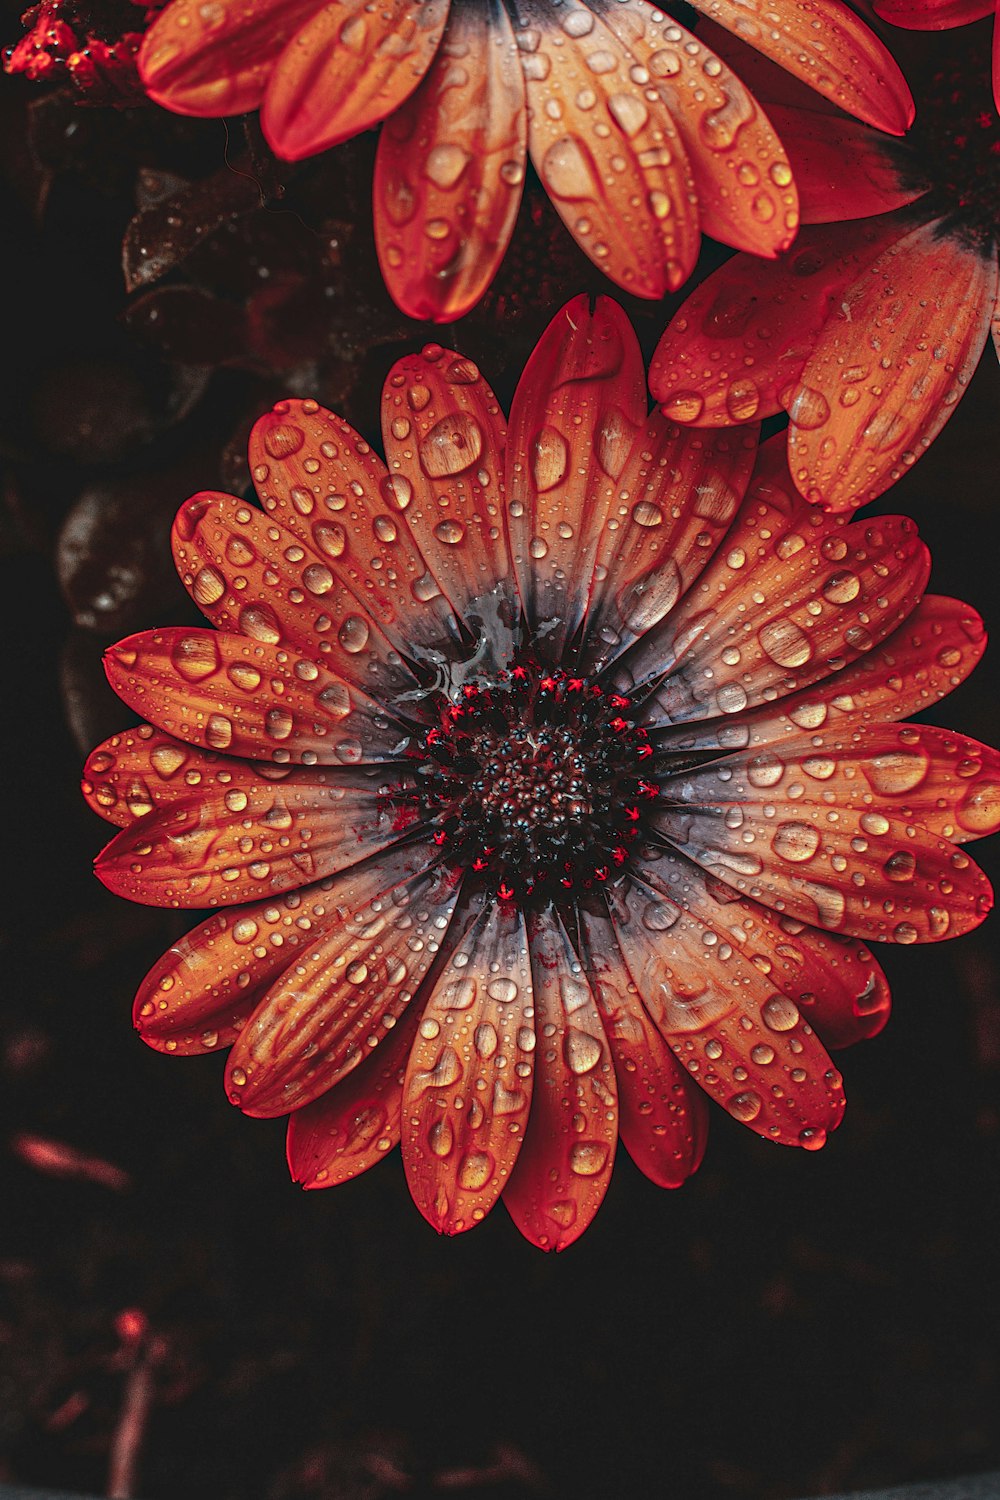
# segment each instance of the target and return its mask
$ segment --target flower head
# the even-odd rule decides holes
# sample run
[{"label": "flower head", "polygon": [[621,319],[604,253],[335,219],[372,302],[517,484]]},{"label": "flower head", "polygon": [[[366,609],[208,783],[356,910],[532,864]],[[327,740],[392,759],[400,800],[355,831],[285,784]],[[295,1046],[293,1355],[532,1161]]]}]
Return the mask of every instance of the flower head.
[{"label": "flower head", "polygon": [[[414,317],[447,321],[469,310],[492,280],[514,230],[528,157],[572,236],[610,279],[639,296],[656,298],[684,283],[697,258],[700,230],[759,255],[773,256],[790,244],[798,224],[796,193],[785,151],[762,110],[724,60],[671,16],[643,0],[396,0],[377,6],[309,0],[249,0],[238,5],[172,0],[143,45],[139,66],[151,97],[168,108],[194,115],[229,115],[260,107],[263,132],[278,155],[297,161],[386,120],[376,159],[374,193],[377,251],[388,288],[402,309]],[[884,47],[841,0],[699,1],[699,8],[815,89],[881,129],[901,134],[911,117],[911,100],[901,74]]]},{"label": "flower head", "polygon": [[960,846],[1000,825],[1000,755],[951,731],[899,723],[961,682],[983,650],[982,625],[967,606],[927,595],[928,554],[905,518],[850,522],[805,503],[788,480],[780,443],[757,448],[757,428],[698,433],[646,412],[641,358],[632,329],[615,303],[578,298],[557,315],[527,364],[506,423],[476,366],[436,345],[398,362],[384,387],[385,464],[345,423],[309,401],[283,401],[253,429],[249,457],[260,506],[221,494],[198,494],[181,508],[173,534],[179,573],[215,629],[164,628],[128,638],[107,655],[111,684],[149,722],[106,741],[88,760],[85,789],[94,808],[121,827],[96,866],[109,888],[142,903],[217,909],[157,963],[136,997],[135,1024],[153,1048],[188,1055],[229,1047],[229,1098],[253,1116],[289,1115],[290,1170],[308,1188],[361,1173],[399,1141],[412,1194],[428,1221],[448,1233],[472,1227],[501,1196],[524,1234],[553,1249],[581,1234],[603,1198],[618,1138],[652,1181],[674,1187],[697,1167],[704,1145],[706,1095],[768,1140],[816,1148],[842,1117],[842,1083],[825,1050],[875,1033],[888,1013],[887,985],[866,943],[934,941],[977,925],[991,904],[988,883]]},{"label": "flower head", "polygon": [[[938,45],[924,72],[916,123],[903,140],[890,142],[858,122],[791,104],[766,104],[789,147],[805,225],[789,253],[766,265],[738,254],[705,281],[677,312],[660,342],[649,373],[653,393],[673,419],[701,426],[726,425],[788,411],[788,464],[802,495],[837,509],[852,509],[882,494],[923,454],[953,413],[1000,318],[1000,117],[991,94],[987,51],[962,43],[950,48]],[[768,82],[757,85],[766,101]]]}]

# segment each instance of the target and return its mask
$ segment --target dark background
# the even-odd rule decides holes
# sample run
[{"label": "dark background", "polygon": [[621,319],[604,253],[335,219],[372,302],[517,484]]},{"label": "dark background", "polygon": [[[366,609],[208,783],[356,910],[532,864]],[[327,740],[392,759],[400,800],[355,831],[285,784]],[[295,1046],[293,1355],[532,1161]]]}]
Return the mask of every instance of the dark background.
[{"label": "dark background", "polygon": [[[110,1464],[153,1500],[373,1500],[383,1496],[663,1495],[683,1500],[768,1500],[982,1470],[1000,1464],[1000,1335],[997,1234],[1000,1187],[1000,920],[956,944],[882,952],[897,1007],[884,1035],[840,1057],[850,1103],[843,1127],[819,1155],[775,1149],[715,1110],[706,1164],[680,1193],[656,1190],[622,1156],[597,1222],[564,1256],[549,1258],[522,1241],[501,1207],[469,1236],[439,1240],[409,1202],[398,1154],[350,1186],[304,1195],[286,1178],[282,1123],[245,1120],[224,1101],[220,1060],[176,1062],[145,1050],[130,1028],[131,995],[149,965],[189,922],[112,899],[91,876],[89,862],[109,834],[76,791],[84,751],[129,720],[102,681],[102,647],[132,629],[196,618],[170,566],[165,534],[175,506],[194,488],[245,484],[241,447],[248,422],[283,390],[319,396],[372,436],[381,379],[398,352],[433,336],[477,358],[506,403],[527,349],[566,294],[598,283],[532,193],[514,252],[487,303],[461,326],[433,334],[397,315],[378,286],[367,222],[371,142],[362,140],[297,173],[276,167],[242,131],[137,111],[84,110],[17,80],[0,85],[3,351],[0,372],[0,642],[5,668],[0,784],[6,894],[0,901],[0,1479],[103,1493]],[[934,555],[933,590],[970,599],[1000,638],[1000,501],[997,455],[1000,374],[990,349],[968,395],[931,451],[877,509],[913,514]],[[1000,645],[933,720],[1000,743]],[[669,309],[632,304],[648,356]],[[988,874],[1000,880],[1000,842],[977,849]],[[17,37],[16,7],[5,6],[6,38]]]}]

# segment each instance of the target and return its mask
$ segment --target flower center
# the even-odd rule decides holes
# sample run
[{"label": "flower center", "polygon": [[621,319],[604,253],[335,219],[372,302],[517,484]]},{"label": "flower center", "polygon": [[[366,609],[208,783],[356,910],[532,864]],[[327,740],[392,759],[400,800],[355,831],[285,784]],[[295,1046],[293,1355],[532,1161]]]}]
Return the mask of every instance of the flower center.
[{"label": "flower center", "polygon": [[437,829],[435,841],[455,864],[478,875],[504,899],[561,899],[607,880],[625,861],[643,823],[643,807],[658,795],[658,786],[645,775],[653,752],[646,731],[635,723],[632,700],[606,691],[593,681],[526,662],[499,673],[495,680],[463,688],[456,701],[440,698],[440,725],[426,733],[417,772],[418,797],[424,815]]},{"label": "flower center", "polygon": [[991,92],[988,45],[981,56],[969,48],[940,62],[919,94],[917,118],[902,148],[906,160],[901,172],[907,185],[930,187],[930,200],[924,199],[943,219],[945,229],[980,249],[989,250],[1000,238],[1000,121]]}]

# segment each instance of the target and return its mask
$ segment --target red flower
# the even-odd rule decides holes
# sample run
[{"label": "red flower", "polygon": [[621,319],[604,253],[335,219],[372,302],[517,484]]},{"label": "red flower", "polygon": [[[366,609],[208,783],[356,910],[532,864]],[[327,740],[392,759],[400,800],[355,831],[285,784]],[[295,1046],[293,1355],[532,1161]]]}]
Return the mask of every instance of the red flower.
[{"label": "red flower", "polygon": [[982,56],[977,62],[943,56],[926,85],[915,126],[904,141],[890,143],[854,120],[786,105],[767,105],[790,150],[805,225],[790,253],[767,265],[738,254],[704,282],[672,318],[649,370],[653,394],[673,419],[700,426],[726,425],[788,411],[788,463],[802,495],[835,509],[850,509],[876,498],[922,455],[952,414],[1000,317],[1000,125]]},{"label": "red flower", "polygon": [[135,1023],[151,1047],[188,1055],[230,1046],[229,1097],[252,1116],[288,1115],[291,1174],[308,1188],[338,1183],[366,1169],[400,1141],[411,1192],[428,1221],[449,1234],[473,1226],[502,1197],[523,1234],[549,1249],[570,1244],[597,1212],[619,1139],[653,1182],[675,1187],[698,1166],[705,1138],[705,1093],[769,1141],[817,1147],[842,1116],[842,1083],[825,1050],[874,1034],[886,1020],[889,993],[867,941],[930,942],[978,925],[992,901],[988,882],[959,846],[1000,826],[1000,755],[958,734],[897,721],[932,704],[965,678],[984,646],[980,621],[966,605],[925,595],[929,558],[909,520],[850,522],[804,503],[788,481],[778,443],[757,450],[757,429],[698,433],[646,412],[640,349],[618,305],[577,298],[556,317],[533,354],[515,394],[508,433],[493,395],[471,362],[434,345],[394,366],[383,395],[384,464],[346,424],[309,401],[283,401],[253,429],[249,460],[262,508],[224,494],[198,494],[179,511],[173,539],[182,580],[216,629],[166,628],[128,638],[108,653],[111,684],[149,723],[115,736],[89,757],[84,790],[97,811],[122,827],[96,865],[108,888],[151,905],[219,908],[157,962],[136,998]]},{"label": "red flower", "polygon": [[[614,281],[639,296],[657,298],[683,284],[697,258],[700,229],[739,248],[772,257],[790,244],[798,224],[795,187],[781,143],[762,111],[727,65],[697,38],[646,0],[452,0],[388,0],[381,6],[301,0],[244,0],[240,5],[173,0],[147,36],[139,62],[151,98],[179,112],[212,117],[260,108],[262,129],[276,153],[293,161],[326,149],[385,119],[374,174],[375,223],[379,260],[392,297],[411,317],[449,321],[468,311],[490,284],[514,230],[528,155],[567,227],[584,251]],[[885,48],[840,0],[699,0],[699,7],[826,96],[880,128],[900,134],[913,116],[908,87]]]}]

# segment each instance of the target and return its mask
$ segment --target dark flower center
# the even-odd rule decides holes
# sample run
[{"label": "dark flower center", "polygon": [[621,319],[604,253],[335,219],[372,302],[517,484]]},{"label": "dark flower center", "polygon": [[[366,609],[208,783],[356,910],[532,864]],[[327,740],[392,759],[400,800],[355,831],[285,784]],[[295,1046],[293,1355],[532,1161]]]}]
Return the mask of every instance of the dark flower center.
[{"label": "dark flower center", "polygon": [[[929,197],[922,201],[943,219],[945,231],[956,234],[977,248],[989,251],[1000,239],[1000,119],[992,95],[989,68],[989,47],[986,39],[981,54],[968,47],[940,62],[918,94],[917,120],[900,149],[901,176],[908,186],[929,188]],[[972,28],[984,41],[980,28]]]},{"label": "dark flower center", "polygon": [[425,734],[417,776],[417,794],[424,817],[436,827],[435,841],[454,864],[477,875],[503,899],[562,899],[608,880],[624,864],[643,823],[643,810],[659,793],[649,774],[652,747],[646,731],[635,723],[633,702],[587,679],[525,661],[499,673],[494,680],[462,688],[457,700],[440,698],[440,724]]}]

